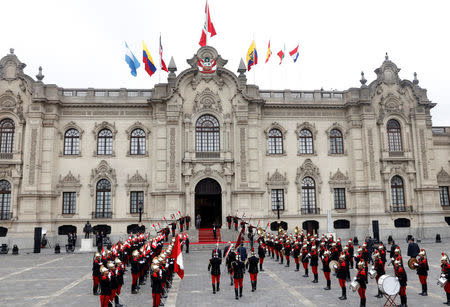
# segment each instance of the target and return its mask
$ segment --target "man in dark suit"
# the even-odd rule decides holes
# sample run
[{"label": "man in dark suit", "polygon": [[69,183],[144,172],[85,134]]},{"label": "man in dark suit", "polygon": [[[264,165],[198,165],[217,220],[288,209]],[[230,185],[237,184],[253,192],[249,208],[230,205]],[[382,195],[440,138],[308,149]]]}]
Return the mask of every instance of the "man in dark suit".
[{"label": "man in dark suit", "polygon": [[242,243],[238,248],[236,252],[240,255],[240,257],[241,261],[245,262],[247,258],[247,253],[246,249]]},{"label": "man in dark suit", "polygon": [[418,255],[420,251],[420,249],[417,243],[414,242],[414,238],[412,236],[409,241],[408,249],[407,251],[407,255],[411,258],[417,258]]},{"label": "man in dark suit", "polygon": [[395,249],[399,246],[397,245],[396,245],[394,240],[392,240],[391,243],[390,256],[388,257],[392,258],[394,257],[395,251]]}]

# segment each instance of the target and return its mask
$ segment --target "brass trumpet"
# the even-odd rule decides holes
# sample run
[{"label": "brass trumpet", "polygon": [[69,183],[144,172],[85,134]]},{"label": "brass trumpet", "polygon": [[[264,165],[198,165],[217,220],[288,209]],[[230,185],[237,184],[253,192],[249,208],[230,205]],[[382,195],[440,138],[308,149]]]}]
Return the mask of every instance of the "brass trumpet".
[{"label": "brass trumpet", "polygon": [[299,234],[300,230],[298,226],[295,226],[294,232],[297,236]]}]

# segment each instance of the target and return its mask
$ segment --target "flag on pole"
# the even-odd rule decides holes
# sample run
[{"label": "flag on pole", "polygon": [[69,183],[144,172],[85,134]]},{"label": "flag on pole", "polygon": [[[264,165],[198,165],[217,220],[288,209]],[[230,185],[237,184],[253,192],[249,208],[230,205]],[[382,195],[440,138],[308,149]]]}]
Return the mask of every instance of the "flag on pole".
[{"label": "flag on pole", "polygon": [[184,269],[182,251],[181,253],[180,235],[178,234],[176,238],[175,244],[171,255],[171,258],[175,259],[174,266],[174,273],[175,271],[182,280],[184,276]]},{"label": "flag on pole", "polygon": [[242,228],[238,236],[236,244],[236,250],[239,247],[243,240],[243,236],[244,228]]},{"label": "flag on pole", "polygon": [[153,60],[144,42],[143,43],[143,60],[145,68],[145,69],[150,76],[152,76],[155,72],[157,70]]},{"label": "flag on pole", "polygon": [[136,70],[140,67],[140,64],[134,55],[129,48],[126,42],[125,43],[126,49],[125,60],[126,62],[129,66],[131,70],[131,74],[134,76],[138,75],[137,74]]},{"label": "flag on pole", "polygon": [[284,58],[285,54],[284,50],[280,50],[277,54],[280,58],[280,63],[278,64],[281,64]]},{"label": "flag on pole", "polygon": [[268,45],[267,55],[265,63],[267,63],[269,60],[272,54],[272,52],[270,48],[270,39]]},{"label": "flag on pole", "polygon": [[251,44],[247,53],[247,68],[249,72],[252,66],[257,64],[258,57],[255,43],[253,40]]},{"label": "flag on pole", "polygon": [[205,20],[204,25],[202,31],[201,38],[199,42],[199,45],[203,47],[207,44],[207,40],[208,36],[212,37],[216,35],[216,32],[210,17],[210,13],[208,3],[206,0],[205,13]]},{"label": "flag on pole", "polygon": [[292,58],[294,62],[295,63],[299,56],[299,50],[298,52],[299,46],[298,44],[296,47],[297,48],[294,48],[291,52],[290,50],[289,54]]},{"label": "flag on pole", "polygon": [[163,59],[163,49],[161,40],[161,36],[160,34],[159,44],[160,42],[159,47],[160,63],[160,69],[165,71],[168,72],[168,70],[165,63]]}]

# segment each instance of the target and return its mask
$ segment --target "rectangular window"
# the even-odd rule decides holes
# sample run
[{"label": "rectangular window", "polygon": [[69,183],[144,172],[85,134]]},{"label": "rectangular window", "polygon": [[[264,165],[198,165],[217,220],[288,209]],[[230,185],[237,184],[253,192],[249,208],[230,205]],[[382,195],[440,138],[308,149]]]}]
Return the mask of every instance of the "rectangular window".
[{"label": "rectangular window", "polygon": [[63,192],[63,207],[62,214],[75,214],[76,204],[76,192]]},{"label": "rectangular window", "polygon": [[272,210],[277,210],[278,204],[279,206],[279,210],[284,210],[284,189],[272,189],[271,192],[271,198],[272,206]]},{"label": "rectangular window", "polygon": [[141,202],[143,206],[144,202],[144,192],[142,191],[131,191],[130,194],[130,213],[139,213],[139,203]]},{"label": "rectangular window", "polygon": [[449,187],[447,186],[441,186],[439,187],[440,191],[440,202],[441,206],[450,206],[449,199]]},{"label": "rectangular window", "polygon": [[345,189],[346,188],[334,188],[334,201],[335,209],[344,209],[346,208]]}]

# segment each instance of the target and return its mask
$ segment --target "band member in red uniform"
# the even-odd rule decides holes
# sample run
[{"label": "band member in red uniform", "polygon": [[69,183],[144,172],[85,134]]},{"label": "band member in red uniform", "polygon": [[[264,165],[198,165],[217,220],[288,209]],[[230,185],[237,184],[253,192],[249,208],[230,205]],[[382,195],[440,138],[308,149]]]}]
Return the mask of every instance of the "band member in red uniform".
[{"label": "band member in red uniform", "polygon": [[228,215],[226,218],[227,223],[228,227],[228,229],[231,229],[232,217],[231,215]]},{"label": "band member in red uniform", "polygon": [[360,307],[365,307],[366,305],[366,298],[365,294],[366,290],[366,284],[367,274],[365,268],[365,263],[361,261],[361,262],[358,263],[358,272],[356,278],[356,279],[360,286],[358,289],[358,293],[360,297]]},{"label": "band member in red uniform", "polygon": [[232,264],[232,269],[234,282],[235,290],[235,298],[238,299],[238,288],[239,290],[239,297],[242,297],[243,283],[243,278],[245,270],[245,266],[243,262],[239,260],[241,259],[239,254],[236,255],[236,259]]},{"label": "band member in red uniform", "polygon": [[284,245],[284,253],[286,260],[286,265],[284,266],[289,267],[290,265],[290,256],[292,248],[290,242],[289,238]]},{"label": "band member in red uniform", "polygon": [[418,294],[422,296],[427,296],[427,280],[428,272],[429,268],[426,256],[426,253],[424,249],[421,249],[418,255],[419,255],[418,263],[414,263],[417,269],[417,273],[422,287],[422,292]]},{"label": "band member in red uniform", "polygon": [[301,251],[301,257],[302,263],[305,273],[303,276],[304,277],[308,277],[308,268],[309,258],[307,244],[304,244]]},{"label": "band member in red uniform", "polygon": [[220,274],[221,276],[220,267],[222,261],[217,252],[215,252],[212,258],[209,260],[208,271],[211,271],[212,286],[213,290],[213,294],[216,294],[216,288],[218,292],[220,289]]},{"label": "band member in red uniform", "polygon": [[336,275],[339,281],[340,286],[342,291],[342,293],[341,297],[338,298],[341,300],[345,300],[347,299],[346,294],[346,272],[345,255],[343,254],[342,253],[339,257],[339,262],[338,267],[336,270]]},{"label": "band member in red uniform", "polygon": [[381,261],[385,264],[386,264],[386,250],[383,244],[380,244],[378,248],[378,250],[380,257]]},{"label": "band member in red uniform", "polygon": [[185,216],[186,228],[188,230],[189,230],[190,220],[191,222],[191,218],[188,214],[188,216]]},{"label": "band member in red uniform", "polygon": [[118,258],[115,259],[116,269],[116,273],[115,271],[116,276],[117,286],[115,300],[115,305],[119,307],[123,305],[119,303],[119,298],[121,291],[121,289],[124,283],[123,277],[125,268],[120,259]]},{"label": "band member in red uniform", "polygon": [[185,220],[185,218],[184,217],[180,217],[179,219],[180,227],[180,232],[184,232],[183,231]]},{"label": "band member in red uniform", "polygon": [[259,269],[260,271],[264,271],[263,268],[263,264],[265,257],[266,253],[266,249],[264,248],[264,244],[261,242],[260,242],[258,247],[259,265]]},{"label": "band member in red uniform", "polygon": [[152,268],[152,273],[151,277],[152,285],[152,289],[153,307],[158,307],[160,304],[161,294],[163,290],[162,287],[162,277],[159,265],[153,263]]},{"label": "band member in red uniform", "polygon": [[442,253],[441,262],[441,276],[446,278],[447,282],[445,283],[444,290],[446,293],[447,302],[444,302],[444,304],[450,305],[450,266],[448,256],[444,253]]},{"label": "band member in red uniform", "polygon": [[396,277],[397,277],[400,284],[400,288],[399,295],[400,295],[401,307],[406,307],[407,305],[406,287],[407,285],[407,276],[405,271],[401,264],[401,260],[395,260],[394,263],[394,269]]},{"label": "band member in red uniform", "polygon": [[233,283],[233,270],[232,265],[233,263],[236,259],[236,253],[234,248],[231,244],[230,250],[228,253],[228,255],[226,257],[226,263],[227,267],[231,282],[230,284],[232,287]]},{"label": "band member in red uniform", "polygon": [[327,250],[325,250],[322,258],[323,270],[327,285],[324,289],[325,290],[330,290],[331,288],[331,282],[330,275],[331,271],[329,265],[329,264],[331,260],[330,256],[330,252]]},{"label": "band member in red uniform", "polygon": [[101,257],[100,253],[96,252],[95,254],[95,258],[94,258],[92,271],[93,279],[93,295],[98,295],[98,287],[101,275],[100,272],[100,268],[102,264]]},{"label": "band member in red uniform", "polygon": [[[385,264],[382,260],[378,251],[375,251],[374,255],[374,268],[377,273],[376,278],[375,276],[376,283],[378,286],[378,281],[381,276],[385,274]],[[383,296],[379,288],[378,289],[378,293],[375,297],[379,298],[383,297]]]},{"label": "band member in red uniform", "polygon": [[236,231],[238,230],[238,217],[236,216],[234,216],[233,219],[234,226]]},{"label": "band member in red uniform", "polygon": [[296,267],[295,271],[299,271],[300,262],[299,258],[300,254],[300,248],[298,243],[297,240],[294,244],[293,249],[293,255],[296,266]]},{"label": "band member in red uniform", "polygon": [[312,245],[310,255],[311,260],[310,263],[312,271],[314,278],[313,283],[318,283],[318,254],[315,245]]},{"label": "band member in red uniform", "polygon": [[400,261],[400,264],[403,268],[403,259],[402,259],[400,247],[397,247],[394,251],[393,260],[391,259],[393,262],[396,260]]},{"label": "band member in red uniform", "polygon": [[170,223],[171,226],[172,236],[175,237],[175,233],[177,224],[175,220],[174,222]]},{"label": "band member in red uniform", "polygon": [[[350,273],[350,263],[352,258],[353,258],[349,252],[347,251],[349,250],[348,246],[344,246],[343,248],[343,252],[345,255],[346,266],[347,272],[346,271],[347,277],[347,281],[349,281],[351,280]],[[366,271],[367,273],[367,270]]]},{"label": "band member in red uniform", "polygon": [[101,266],[100,271],[102,275],[100,279],[100,285],[101,289],[100,298],[100,306],[103,307],[108,307],[109,301],[110,303],[111,289],[111,282],[109,276],[109,270],[105,267]]},{"label": "band member in red uniform", "polygon": [[113,261],[109,261],[107,266],[108,266],[109,271],[109,275],[111,283],[110,282],[111,288],[111,294],[109,298],[112,304],[113,299],[115,303],[115,307],[119,307],[123,306],[119,303],[118,302],[117,293],[118,285],[118,281],[116,273],[116,269],[115,265]]},{"label": "band member in red uniform", "polygon": [[139,254],[138,250],[134,250],[132,253],[131,266],[132,284],[131,289],[131,293],[133,294],[137,294],[137,284],[140,273],[140,263]]},{"label": "band member in red uniform", "polygon": [[251,281],[252,288],[252,292],[256,291],[257,282],[258,268],[258,264],[259,260],[257,256],[256,258],[255,252],[252,251],[251,255],[252,256],[248,258],[246,262],[246,267],[249,273]]},{"label": "band member in red uniform", "polygon": [[349,262],[350,266],[350,267],[352,270],[354,266],[353,261],[354,251],[354,247],[352,239],[349,239],[347,246],[348,246],[348,252],[350,256]]}]

